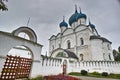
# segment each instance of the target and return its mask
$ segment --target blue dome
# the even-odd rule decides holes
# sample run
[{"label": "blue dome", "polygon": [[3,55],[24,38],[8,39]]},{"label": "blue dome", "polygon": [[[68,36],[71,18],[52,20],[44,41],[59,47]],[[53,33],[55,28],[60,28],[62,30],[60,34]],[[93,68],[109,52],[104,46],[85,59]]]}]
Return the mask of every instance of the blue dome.
[{"label": "blue dome", "polygon": [[68,27],[68,24],[63,20],[59,25],[61,27],[65,27],[63,26]]},{"label": "blue dome", "polygon": [[86,20],[87,16],[80,11],[80,13],[77,12],[77,9],[74,14],[69,18],[69,22],[70,26],[74,21],[75,23],[78,19],[82,18],[85,18]]},{"label": "blue dome", "polygon": [[70,26],[72,23],[77,21],[77,19],[79,12],[78,14],[77,9],[74,14],[69,18],[69,22]]},{"label": "blue dome", "polygon": [[87,16],[86,15],[80,12],[77,18],[77,20],[81,18],[85,18],[86,20]]}]

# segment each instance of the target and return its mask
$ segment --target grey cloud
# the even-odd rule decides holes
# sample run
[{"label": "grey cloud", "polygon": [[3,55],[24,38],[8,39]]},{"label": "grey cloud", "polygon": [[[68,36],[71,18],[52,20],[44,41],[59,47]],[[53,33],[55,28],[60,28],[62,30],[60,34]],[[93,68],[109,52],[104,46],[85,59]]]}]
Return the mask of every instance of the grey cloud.
[{"label": "grey cloud", "polygon": [[[60,33],[59,24],[62,20],[62,16],[64,16],[68,24],[68,21],[69,17],[74,13],[74,5],[76,4],[81,7],[83,13],[84,13],[90,18],[92,23],[96,25],[96,28],[101,35],[109,39],[113,42],[113,48],[117,48],[119,43],[120,46],[120,38],[118,34],[120,34],[119,29],[120,31],[120,22],[119,24],[120,18],[120,3],[117,1],[120,1],[120,0],[9,0],[7,4],[9,10],[6,12],[1,12],[0,17],[0,30],[4,31],[8,31],[10,32],[15,29],[21,26],[26,25],[29,17],[31,18],[30,21],[29,25],[37,34],[38,38],[38,42],[44,45],[43,52],[47,52],[45,51],[48,50],[48,40],[52,34],[57,34],[59,31]],[[88,24],[88,19],[87,22]]]}]

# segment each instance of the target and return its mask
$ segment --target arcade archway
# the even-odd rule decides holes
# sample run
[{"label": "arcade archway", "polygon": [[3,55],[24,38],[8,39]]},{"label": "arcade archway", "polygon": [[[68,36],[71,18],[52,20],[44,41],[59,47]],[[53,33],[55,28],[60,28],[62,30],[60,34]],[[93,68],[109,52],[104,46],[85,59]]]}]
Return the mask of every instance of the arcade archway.
[{"label": "arcade archway", "polygon": [[[12,33],[0,32],[0,44],[1,42],[0,49],[0,64],[1,62],[0,69],[0,74],[4,79],[5,77],[5,80],[10,78],[10,80],[16,80],[13,78],[17,78],[16,77],[16,72],[18,76],[17,77],[18,78],[28,78],[30,74],[30,77],[36,75],[34,71],[36,70],[36,65],[32,65],[35,63],[41,62],[40,61],[41,56],[42,44],[41,46],[38,42],[37,44],[37,37],[35,33],[32,29],[22,26],[24,27],[21,27],[13,31]],[[24,72],[23,73],[16,70],[22,70],[22,68]],[[26,36],[28,37],[26,38],[23,36],[21,36],[21,33]],[[2,74],[4,72],[10,72],[6,74],[4,74],[6,73]],[[27,68],[26,71],[25,72],[25,67],[26,69],[28,66],[28,70]],[[10,76],[7,75],[10,74]],[[3,66],[5,65],[6,67]],[[20,66],[21,68],[18,67]],[[7,68],[9,69],[4,69]],[[12,73],[13,71],[13,75]],[[4,70],[6,71],[3,71]],[[3,76],[4,75],[6,76]],[[27,77],[26,76],[27,74]]]}]

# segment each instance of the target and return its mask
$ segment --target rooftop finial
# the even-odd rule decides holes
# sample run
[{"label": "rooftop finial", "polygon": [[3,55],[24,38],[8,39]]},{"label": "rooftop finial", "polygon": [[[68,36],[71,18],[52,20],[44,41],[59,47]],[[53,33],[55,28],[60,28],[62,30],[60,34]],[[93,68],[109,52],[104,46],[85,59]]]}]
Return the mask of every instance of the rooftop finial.
[{"label": "rooftop finial", "polygon": [[27,27],[28,27],[30,20],[30,16],[27,23]]},{"label": "rooftop finial", "polygon": [[79,7],[80,13],[83,13],[81,11],[81,7]]},{"label": "rooftop finial", "polygon": [[89,24],[91,24],[90,17],[89,19]]},{"label": "rooftop finial", "polygon": [[75,3],[75,12],[77,12],[77,5]]},{"label": "rooftop finial", "polygon": [[63,16],[63,23],[65,20],[65,16]]}]

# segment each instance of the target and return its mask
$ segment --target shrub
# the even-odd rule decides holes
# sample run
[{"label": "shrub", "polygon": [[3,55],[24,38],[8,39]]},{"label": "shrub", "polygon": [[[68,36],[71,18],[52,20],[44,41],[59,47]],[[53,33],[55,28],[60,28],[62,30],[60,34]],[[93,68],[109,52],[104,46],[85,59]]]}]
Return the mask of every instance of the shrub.
[{"label": "shrub", "polygon": [[100,75],[100,73],[95,71],[95,72],[90,73],[90,74],[95,75]]},{"label": "shrub", "polygon": [[116,75],[114,73],[110,73],[109,75]]},{"label": "shrub", "polygon": [[117,74],[111,73],[110,72],[109,77],[114,78],[120,79],[120,74]]},{"label": "shrub", "polygon": [[115,77],[119,79],[120,79],[120,74],[115,74]]},{"label": "shrub", "polygon": [[38,77],[30,79],[31,80],[43,80],[43,77],[42,76],[38,76]]},{"label": "shrub", "polygon": [[69,73],[69,75],[80,76],[80,73],[78,72],[73,72]]},{"label": "shrub", "polygon": [[115,76],[115,74],[114,73],[110,73],[109,76]]},{"label": "shrub", "polygon": [[85,70],[81,70],[81,75],[87,75],[89,73]]},{"label": "shrub", "polygon": [[104,77],[108,76],[108,73],[107,72],[102,72],[102,76],[106,76]]}]

